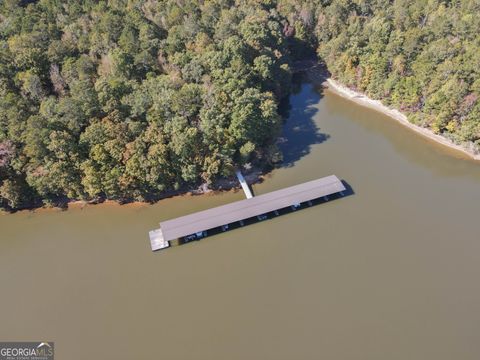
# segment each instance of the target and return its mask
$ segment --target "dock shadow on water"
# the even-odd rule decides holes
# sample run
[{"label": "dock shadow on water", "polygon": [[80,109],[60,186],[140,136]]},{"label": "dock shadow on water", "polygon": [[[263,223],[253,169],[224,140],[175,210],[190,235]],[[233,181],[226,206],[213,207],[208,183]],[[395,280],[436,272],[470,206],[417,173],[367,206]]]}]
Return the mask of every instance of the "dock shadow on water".
[{"label": "dock shadow on water", "polygon": [[342,179],[341,181],[344,186],[346,190],[343,191],[344,197],[355,195],[355,192],[352,187],[346,180]]},{"label": "dock shadow on water", "polygon": [[280,111],[285,121],[283,126],[282,135],[278,143],[283,156],[283,162],[278,166],[283,167],[291,167],[299,160],[310,153],[310,149],[312,145],[319,144],[329,139],[330,135],[322,132],[314,122],[314,118],[319,109],[315,106],[323,96],[323,88],[306,82],[301,74],[296,74],[294,84],[292,95],[281,104]]}]

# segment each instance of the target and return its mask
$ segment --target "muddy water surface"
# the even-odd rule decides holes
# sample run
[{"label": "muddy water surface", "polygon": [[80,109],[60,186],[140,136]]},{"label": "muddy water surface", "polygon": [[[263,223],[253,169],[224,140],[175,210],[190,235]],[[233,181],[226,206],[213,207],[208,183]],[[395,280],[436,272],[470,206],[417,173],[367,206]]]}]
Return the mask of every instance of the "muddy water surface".
[{"label": "muddy water surface", "polygon": [[307,83],[292,97],[289,118],[285,125],[284,164],[253,189],[258,194],[333,174],[347,181],[355,195],[162,252],[151,253],[146,232],[160,221],[243,198],[240,192],[205,196],[168,198],[152,206],[94,206],[66,211],[23,212],[0,216],[0,340],[54,340],[58,359],[207,359],[268,359],[443,360],[480,358],[480,166],[411,132],[383,115],[361,107],[326,91],[318,91]]}]

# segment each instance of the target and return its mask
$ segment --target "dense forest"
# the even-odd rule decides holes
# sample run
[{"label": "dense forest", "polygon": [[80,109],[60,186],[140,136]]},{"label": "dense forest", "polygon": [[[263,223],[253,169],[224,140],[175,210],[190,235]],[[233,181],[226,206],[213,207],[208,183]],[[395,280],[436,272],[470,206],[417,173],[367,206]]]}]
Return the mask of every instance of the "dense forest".
[{"label": "dense forest", "polygon": [[107,0],[45,0],[33,1],[3,0],[0,4],[0,207],[12,209],[73,199],[149,199],[170,191],[212,182],[231,173],[234,167],[252,163],[262,166],[274,164],[282,158],[275,144],[282,124],[277,105],[290,93],[293,62],[311,56],[313,50],[340,82],[407,113],[411,121],[473,148],[480,145],[480,15],[480,3],[475,0],[442,1],[436,0],[357,1],[337,0]]},{"label": "dense forest", "polygon": [[283,27],[286,23],[270,3],[219,1],[111,1],[43,0],[29,3],[7,0],[0,4],[0,192],[3,206],[17,208],[36,200],[51,203],[63,199],[93,199],[97,197],[142,200],[149,196],[203,182],[212,182],[216,177],[230,174],[233,167],[254,161],[264,164],[275,160],[278,155],[275,143],[281,121],[276,108],[280,99],[288,94],[291,76],[289,50]]},{"label": "dense forest", "polygon": [[480,152],[480,36],[480,0],[399,0],[391,1],[339,0],[325,1],[281,0],[279,6],[280,12],[286,16],[291,23],[296,24],[297,36],[303,35],[303,40],[315,45],[319,57],[326,63],[333,78],[346,85],[405,113],[411,122],[427,128],[469,148],[474,152]]}]

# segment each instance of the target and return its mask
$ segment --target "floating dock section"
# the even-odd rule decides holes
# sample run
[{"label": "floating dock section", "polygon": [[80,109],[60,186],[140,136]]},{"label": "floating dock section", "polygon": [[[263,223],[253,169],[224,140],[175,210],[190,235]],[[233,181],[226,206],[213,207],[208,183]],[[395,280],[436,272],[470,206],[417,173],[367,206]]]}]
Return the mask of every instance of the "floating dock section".
[{"label": "floating dock section", "polygon": [[149,231],[149,235],[152,251],[155,251],[163,249],[169,247],[169,242],[164,240],[163,236],[162,231],[161,229],[157,229],[155,230]]},{"label": "floating dock section", "polygon": [[198,238],[205,236],[207,230],[218,228],[228,229],[230,224],[239,223],[243,225],[243,221],[256,216],[260,219],[270,212],[276,212],[281,209],[294,206],[298,206],[302,203],[306,203],[319,198],[324,198],[328,199],[329,195],[341,193],[346,190],[345,185],[334,175],[326,177],[304,183],[231,203],[162,222],[159,229],[150,232],[150,240],[153,251],[165,248],[169,246],[169,241],[181,238],[192,237],[198,236]]}]

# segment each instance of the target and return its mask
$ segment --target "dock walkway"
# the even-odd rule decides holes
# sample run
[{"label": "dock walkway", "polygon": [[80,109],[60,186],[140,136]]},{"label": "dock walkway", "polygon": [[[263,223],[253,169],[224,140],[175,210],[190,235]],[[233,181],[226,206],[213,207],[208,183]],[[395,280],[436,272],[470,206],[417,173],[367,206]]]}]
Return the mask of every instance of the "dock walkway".
[{"label": "dock walkway", "polygon": [[242,174],[239,170],[236,170],[236,175],[241,185],[247,199],[253,198],[253,195],[249,186]]}]

